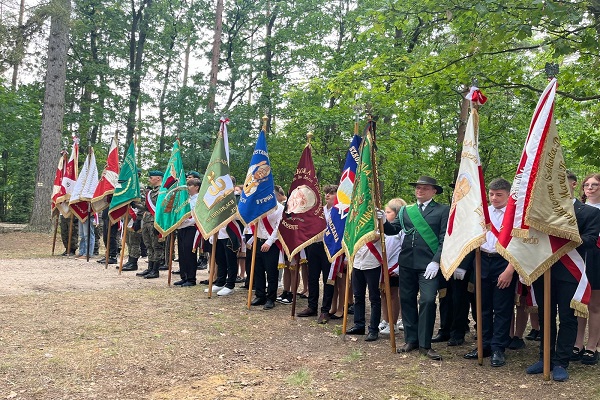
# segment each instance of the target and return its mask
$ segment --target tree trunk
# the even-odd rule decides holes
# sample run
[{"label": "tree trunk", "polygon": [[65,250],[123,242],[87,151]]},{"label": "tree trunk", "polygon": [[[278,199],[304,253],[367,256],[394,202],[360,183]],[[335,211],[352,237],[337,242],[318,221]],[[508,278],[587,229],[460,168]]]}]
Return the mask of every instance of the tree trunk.
[{"label": "tree trunk", "polygon": [[214,36],[212,52],[211,71],[210,77],[208,98],[207,107],[207,111],[210,113],[214,113],[215,109],[215,104],[217,85],[217,78],[219,67],[220,50],[221,42],[222,28],[223,0],[217,0],[216,11]]},{"label": "tree trunk", "polygon": [[129,61],[129,91],[130,89],[127,123],[127,128],[126,139],[124,145],[124,150],[128,147],[130,142],[134,139],[134,134],[136,126],[136,111],[140,95],[140,91],[141,81],[143,73],[142,68],[142,62],[147,30],[146,14],[152,4],[152,0],[144,0],[139,9],[135,10],[133,0],[132,3],[132,23],[130,31],[129,50],[130,54]]},{"label": "tree trunk", "polygon": [[34,199],[29,228],[30,230],[47,232],[51,231],[50,204],[57,159],[61,149],[61,135],[63,124],[65,97],[65,88],[67,55],[69,44],[69,19],[71,8],[71,0],[52,0],[52,12],[50,32],[48,46],[48,55],[42,123]]},{"label": "tree trunk", "polygon": [[24,39],[22,29],[23,29],[23,25],[25,6],[25,0],[21,0],[20,4],[18,22],[18,30],[21,31],[16,38],[16,47],[14,51],[16,57],[13,66],[13,71],[11,85],[12,89],[16,91],[18,79],[18,75],[20,63],[23,57],[24,51]]}]

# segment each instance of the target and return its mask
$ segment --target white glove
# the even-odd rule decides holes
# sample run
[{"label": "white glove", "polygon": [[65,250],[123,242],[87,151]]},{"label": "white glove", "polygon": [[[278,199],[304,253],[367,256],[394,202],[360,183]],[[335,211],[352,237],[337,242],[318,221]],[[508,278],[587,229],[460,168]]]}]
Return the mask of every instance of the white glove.
[{"label": "white glove", "polygon": [[519,276],[519,280],[523,285],[527,285],[524,279],[520,274]]},{"label": "white glove", "polygon": [[424,278],[427,279],[432,279],[436,277],[438,273],[439,269],[439,263],[433,261],[428,264],[424,273]]},{"label": "white glove", "polygon": [[384,220],[385,223],[385,214],[383,210],[379,209],[376,210],[376,215],[379,220]]},{"label": "white glove", "polygon": [[465,276],[466,272],[466,270],[461,268],[456,268],[456,269],[453,274],[454,279],[459,280],[463,280]]}]

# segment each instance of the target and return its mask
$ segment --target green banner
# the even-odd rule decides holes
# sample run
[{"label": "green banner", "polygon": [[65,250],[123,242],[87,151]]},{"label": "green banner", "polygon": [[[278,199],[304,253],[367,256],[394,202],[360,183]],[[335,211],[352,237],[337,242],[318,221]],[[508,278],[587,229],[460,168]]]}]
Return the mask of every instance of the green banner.
[{"label": "green banner", "polygon": [[140,187],[135,155],[135,143],[132,141],[127,151],[120,170],[118,180],[109,208],[109,214],[111,223],[116,222],[126,214],[128,205],[133,201],[140,201]]},{"label": "green banner", "polygon": [[192,212],[197,225],[205,239],[207,239],[235,218],[237,213],[237,207],[234,192],[234,185],[231,178],[225,146],[222,132],[220,132],[202,182],[195,208]]},{"label": "green banner", "polygon": [[187,188],[186,179],[178,140],[173,145],[172,153],[159,190],[156,205],[156,210],[154,226],[164,237],[176,229],[185,219],[189,218],[191,211],[189,201],[189,194]]},{"label": "green banner", "polygon": [[380,238],[377,232],[378,226],[378,222],[375,210],[373,194],[374,192],[374,172],[372,164],[373,148],[371,132],[368,131],[361,147],[361,158],[359,163],[352,194],[352,197],[345,226],[343,240],[342,244],[351,262],[358,249],[370,242]]}]

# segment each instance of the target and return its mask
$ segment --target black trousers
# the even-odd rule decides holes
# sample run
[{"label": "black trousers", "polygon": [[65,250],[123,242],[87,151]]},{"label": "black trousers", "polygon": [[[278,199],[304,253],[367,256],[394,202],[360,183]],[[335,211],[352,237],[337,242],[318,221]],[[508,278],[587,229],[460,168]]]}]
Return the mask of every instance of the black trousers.
[{"label": "black trousers", "polygon": [[255,267],[254,280],[255,294],[257,298],[266,298],[275,301],[277,296],[278,280],[278,269],[279,249],[274,243],[267,252],[262,252],[260,248],[266,241],[262,239],[257,239],[258,243],[254,243],[253,246],[259,246],[256,248]]},{"label": "black trousers", "polygon": [[464,339],[465,333],[467,331],[469,322],[468,316],[470,304],[470,298],[468,290],[468,286],[472,271],[468,269],[463,280],[458,280],[453,277],[448,281],[449,285],[452,289],[451,291],[452,301],[452,320],[450,326],[450,337],[456,339]]},{"label": "black trousers", "polygon": [[431,348],[431,341],[436,315],[436,296],[439,282],[437,278],[431,279],[425,279],[424,274],[425,271],[411,268],[407,268],[400,266],[399,270],[400,292],[400,297],[402,312],[402,320],[404,327],[405,343],[417,344],[422,348],[428,349]]},{"label": "black trousers", "polygon": [[334,286],[327,284],[327,281],[331,266],[331,263],[326,254],[323,242],[317,242],[310,245],[307,250],[308,266],[308,307],[314,310],[318,310],[319,290],[319,279],[322,275],[324,286],[321,313],[329,313],[331,306],[334,290]]},{"label": "black trousers", "polygon": [[196,226],[192,226],[185,228],[177,230],[178,239],[177,241],[180,271],[181,280],[196,283],[196,253],[193,252],[193,247],[196,230]]},{"label": "black trousers", "polygon": [[[551,292],[550,297],[550,303],[551,307],[550,316],[550,350],[551,364],[554,366],[568,367],[572,351],[577,335],[578,322],[570,303],[577,288],[578,283],[555,279],[552,274],[550,288]],[[544,325],[544,280],[543,276],[533,282],[533,287],[538,306],[539,323],[542,328]],[[543,338],[540,344],[540,360],[543,360]],[[557,330],[557,325],[556,321],[557,313],[560,321],[560,329]]]},{"label": "black trousers", "polygon": [[110,226],[110,243],[111,244],[107,245],[107,241],[108,231],[110,223],[110,220],[108,216],[108,211],[106,214],[106,218],[104,218],[104,211],[102,215],[103,219],[103,242],[105,246],[109,248],[109,258],[116,258],[118,251],[118,238],[119,234],[118,229],[118,222]]},{"label": "black trousers", "polygon": [[216,253],[215,253],[217,268],[217,277],[214,284],[217,286],[226,287],[232,290],[235,286],[235,282],[237,277],[237,253],[227,246],[230,240],[231,239],[218,239],[215,248]]},{"label": "black trousers", "polygon": [[381,297],[379,289],[379,285],[381,274],[381,266],[376,268],[363,270],[355,269],[352,270],[352,286],[354,297],[354,326],[364,328],[366,323],[365,318],[365,296],[367,287],[369,292],[369,300],[371,309],[368,330],[371,333],[378,333],[378,327],[381,317]]},{"label": "black trousers", "polygon": [[482,252],[481,259],[481,265],[482,273],[481,282],[482,286],[481,290],[482,316],[482,339],[484,349],[504,352],[510,341],[510,327],[513,316],[515,292],[518,275],[514,273],[510,285],[504,289],[499,289],[497,286],[499,276],[507,267],[508,261],[501,257],[490,257]]}]

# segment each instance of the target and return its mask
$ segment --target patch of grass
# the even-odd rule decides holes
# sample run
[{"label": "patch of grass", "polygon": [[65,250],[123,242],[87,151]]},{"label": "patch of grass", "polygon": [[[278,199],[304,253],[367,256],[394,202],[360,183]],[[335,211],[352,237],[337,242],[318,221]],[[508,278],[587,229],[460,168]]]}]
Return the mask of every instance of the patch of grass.
[{"label": "patch of grass", "polygon": [[363,355],[361,351],[358,349],[352,349],[352,350],[349,355],[345,356],[342,360],[342,361],[350,363],[358,361],[362,356]]},{"label": "patch of grass", "polygon": [[309,385],[311,380],[310,372],[305,368],[301,368],[301,369],[297,371],[290,375],[287,379],[287,383],[291,385],[300,387],[304,387]]}]

